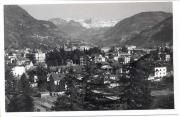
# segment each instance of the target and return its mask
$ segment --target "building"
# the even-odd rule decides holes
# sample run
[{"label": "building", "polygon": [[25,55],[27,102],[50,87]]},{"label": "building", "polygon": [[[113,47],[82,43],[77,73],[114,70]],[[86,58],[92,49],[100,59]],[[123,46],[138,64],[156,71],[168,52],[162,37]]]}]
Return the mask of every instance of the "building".
[{"label": "building", "polygon": [[113,68],[109,65],[102,65],[101,69],[106,70],[111,70]]},{"label": "building", "polygon": [[126,57],[124,57],[124,64],[126,64],[130,62],[131,58],[128,56]]},{"label": "building", "polygon": [[106,52],[104,53],[110,52],[108,51],[112,48],[108,47],[104,47],[100,49],[102,50],[100,51]]},{"label": "building", "polygon": [[17,58],[17,54],[16,53],[12,53],[7,55],[9,59],[10,58]]},{"label": "building", "polygon": [[30,86],[33,88],[37,87],[38,85],[38,77],[35,75],[34,74],[33,81],[30,82]]},{"label": "building", "polygon": [[110,83],[108,87],[110,88],[114,88],[119,86],[119,83]]},{"label": "building", "polygon": [[132,56],[128,53],[124,52],[119,52],[118,51],[117,56],[121,57],[126,56]]},{"label": "building", "polygon": [[129,56],[123,56],[118,58],[118,62],[122,64],[126,64],[130,62],[131,61],[131,57]]},{"label": "building", "polygon": [[25,58],[20,57],[20,58],[17,59],[17,65],[21,66],[22,65],[23,65],[27,62],[29,62],[29,60]]},{"label": "building", "polygon": [[56,72],[57,73],[51,73],[47,75],[47,82],[53,81],[54,83],[54,91],[61,91],[59,92],[66,90],[67,88],[67,86],[65,80],[65,74],[60,73]]},{"label": "building", "polygon": [[23,66],[17,66],[13,68],[12,69],[13,74],[15,77],[19,77],[20,78],[23,74],[24,72],[25,74],[25,67]]},{"label": "building", "polygon": [[117,61],[119,60],[119,56],[114,56],[114,60]]},{"label": "building", "polygon": [[100,54],[101,55],[95,55],[94,59],[95,63],[99,63],[106,62],[106,58],[104,57]]},{"label": "building", "polygon": [[132,53],[135,48],[136,50],[136,46],[130,45],[132,46],[127,46],[128,53],[131,54]]},{"label": "building", "polygon": [[89,50],[90,48],[90,46],[83,45],[79,47],[79,50],[83,51],[84,50]]},{"label": "building", "polygon": [[35,56],[36,62],[45,62],[46,54],[41,52],[37,52],[39,53],[35,53]]},{"label": "building", "polygon": [[90,57],[88,56],[81,56],[80,59],[80,65],[85,66],[83,65],[87,65],[87,64],[90,59]]},{"label": "building", "polygon": [[40,92],[41,97],[40,95],[41,98],[50,96],[50,93],[48,92]]},{"label": "building", "polygon": [[73,66],[74,65],[72,60],[68,59],[67,61],[66,59],[66,65],[69,66]]},{"label": "building", "polygon": [[30,52],[30,49],[28,48],[26,48],[23,53],[23,57],[25,58]]},{"label": "building", "polygon": [[161,81],[163,77],[167,76],[167,68],[165,67],[155,67],[154,70],[154,74],[152,73],[149,75],[148,80],[153,82],[157,82]]},{"label": "building", "polygon": [[61,96],[65,95],[65,91],[61,91],[59,92],[50,92],[50,95],[53,96]]},{"label": "building", "polygon": [[155,67],[154,70],[155,70],[154,73],[154,77],[162,78],[163,77],[167,75],[167,68],[165,67]]},{"label": "building", "polygon": [[86,61],[84,57],[80,57],[80,65],[84,66],[85,64],[86,66]]},{"label": "building", "polygon": [[26,61],[25,69],[28,70],[34,66],[32,62],[33,61],[29,62],[31,61],[27,62]]},{"label": "building", "polygon": [[32,88],[36,88],[38,85],[38,83],[30,83],[30,87]]},{"label": "building", "polygon": [[117,80],[117,76],[115,75],[110,75],[109,79],[112,80]]},{"label": "building", "polygon": [[48,74],[47,81],[48,83],[51,79],[52,80],[54,81],[54,85],[63,85],[61,86],[66,85],[62,83],[64,83],[65,74],[62,74],[57,72],[55,73]]},{"label": "building", "polygon": [[16,63],[16,59],[17,60],[15,57],[11,57],[9,60],[10,63]]},{"label": "building", "polygon": [[166,62],[170,61],[171,58],[169,54],[166,54],[165,57],[165,61],[168,61]]},{"label": "building", "polygon": [[75,49],[79,49],[75,46],[70,47],[72,48],[72,51],[77,50]]},{"label": "building", "polygon": [[38,79],[37,75],[36,77],[35,75],[33,80],[36,84],[38,80]]},{"label": "building", "polygon": [[132,45],[130,45],[126,47],[128,48],[126,49],[131,50],[136,49],[136,46]]}]

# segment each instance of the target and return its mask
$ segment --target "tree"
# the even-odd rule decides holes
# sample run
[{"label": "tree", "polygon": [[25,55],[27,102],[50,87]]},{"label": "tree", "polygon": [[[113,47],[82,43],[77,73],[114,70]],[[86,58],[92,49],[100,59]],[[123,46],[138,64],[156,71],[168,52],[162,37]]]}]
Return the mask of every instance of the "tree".
[{"label": "tree", "polygon": [[32,69],[33,70],[28,70],[27,73],[29,77],[29,81],[32,82],[34,82],[34,76],[37,75],[36,72],[36,70]]},{"label": "tree", "polygon": [[78,101],[79,96],[78,98],[79,95],[77,87],[76,89],[76,84],[79,82],[76,80],[75,73],[74,74],[72,67],[71,69],[70,67],[69,72],[70,73],[66,74],[65,78],[67,86],[67,89],[66,94],[70,96],[69,97],[72,111],[73,110],[75,110],[77,109],[73,107],[76,106],[77,106],[81,103],[79,99]]},{"label": "tree", "polygon": [[90,65],[90,63],[88,60],[86,66],[84,66],[84,69],[82,73],[83,78],[82,83],[82,87],[83,93],[82,94],[83,102],[82,106],[83,104],[83,109],[90,110],[94,109],[89,105],[92,105],[91,101],[90,100],[90,99],[92,95],[91,94],[91,90],[92,88],[90,83],[88,83],[89,78],[90,80],[92,73],[93,75],[93,69],[91,68],[95,68],[91,66],[93,65]]},{"label": "tree", "polygon": [[115,51],[115,47],[114,46],[110,48],[112,49],[109,50],[109,52],[114,52]]},{"label": "tree", "polygon": [[127,54],[128,50],[126,46],[125,46],[122,47],[122,52],[126,52]]},{"label": "tree", "polygon": [[149,84],[147,80],[145,80],[146,75],[147,76],[145,72],[144,71],[143,73],[141,69],[138,69],[137,64],[138,63],[135,62],[131,63],[127,66],[129,71],[129,73],[127,75],[123,76],[121,80],[122,82],[126,82],[126,85],[124,86],[123,93],[124,94],[120,95],[121,99],[120,103],[128,105],[123,109],[131,109],[129,110],[138,109],[148,109],[150,106],[152,100],[151,99],[150,90],[148,86]]},{"label": "tree", "polygon": [[17,85],[16,84],[17,80],[16,79],[13,75],[12,71],[10,69],[6,69],[5,74],[5,87],[6,93],[16,92],[15,91]]},{"label": "tree", "polygon": [[31,89],[30,86],[29,81],[26,76],[26,74],[24,74],[20,77],[22,78],[20,79],[18,84],[19,86],[19,90],[21,93],[21,90],[23,94],[27,94],[30,93]]},{"label": "tree", "polygon": [[34,107],[33,100],[29,95],[24,94],[21,94],[13,96],[11,100],[10,101],[9,106],[8,104],[7,111],[10,112],[32,112],[34,108],[32,107]]},{"label": "tree", "polygon": [[[93,62],[89,61],[88,61],[87,65],[85,67],[83,73],[82,71],[83,81],[83,85],[82,83],[83,89],[83,96],[82,94],[83,100],[83,109],[88,110],[99,110],[97,109],[101,110],[103,109],[105,105],[104,104],[105,102],[99,100],[99,98],[104,99],[102,94],[96,94],[91,91],[94,90],[95,90],[99,88],[105,88],[104,82],[104,78],[103,71],[98,69],[94,64]],[[93,78],[94,75],[98,75],[98,78]]]},{"label": "tree", "polygon": [[49,92],[50,92],[54,91],[55,87],[54,84],[54,80],[52,76],[53,75],[50,75],[48,84],[47,88]]},{"label": "tree", "polygon": [[131,61],[130,63],[122,66],[123,72],[124,73],[118,73],[118,79],[119,87],[118,85],[119,90],[119,94],[118,95],[119,99],[117,103],[118,103],[116,108],[119,109],[127,110],[142,109],[149,109],[152,102],[152,98],[150,93],[149,82],[146,78],[147,78],[149,74],[148,70],[150,70],[144,67],[146,67],[142,61],[138,62],[135,62]]},{"label": "tree", "polygon": [[155,98],[154,105],[153,103],[152,108],[156,108],[167,109],[174,109],[174,95],[172,94],[165,96],[160,96]]},{"label": "tree", "polygon": [[47,69],[41,66],[38,66],[36,70],[36,74],[38,78],[38,82],[36,83],[38,83],[38,87],[40,91],[46,91],[47,89],[47,73],[48,73]]},{"label": "tree", "polygon": [[65,96],[60,96],[62,97],[58,97],[56,101],[54,102],[54,106],[52,106],[51,110],[58,111],[71,111],[72,109],[72,108],[69,97]]}]

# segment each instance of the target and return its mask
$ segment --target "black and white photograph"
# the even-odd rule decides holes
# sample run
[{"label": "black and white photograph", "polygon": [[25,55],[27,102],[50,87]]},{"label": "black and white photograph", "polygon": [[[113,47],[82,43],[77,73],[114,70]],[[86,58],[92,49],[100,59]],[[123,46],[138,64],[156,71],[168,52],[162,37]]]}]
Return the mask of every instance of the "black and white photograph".
[{"label": "black and white photograph", "polygon": [[3,5],[4,21],[4,71],[5,76],[4,80],[5,84],[5,110],[7,113],[16,112],[47,112],[82,111],[111,111],[116,110],[120,111],[125,110],[156,110],[175,109],[174,96],[174,78],[173,55],[173,7],[172,2],[124,2],[120,3],[110,3],[56,4],[11,4]]}]

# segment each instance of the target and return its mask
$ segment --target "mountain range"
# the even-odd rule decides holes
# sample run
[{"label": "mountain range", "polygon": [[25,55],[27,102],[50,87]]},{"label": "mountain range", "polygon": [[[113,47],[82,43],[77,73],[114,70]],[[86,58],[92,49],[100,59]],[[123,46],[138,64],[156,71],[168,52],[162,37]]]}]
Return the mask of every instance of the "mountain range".
[{"label": "mountain range", "polygon": [[71,38],[71,39],[75,40],[79,40],[88,41],[90,42],[92,37],[98,34],[102,34],[101,35],[108,29],[113,26],[114,26],[117,21],[113,20],[115,21],[109,20],[111,21],[105,21],[94,19],[78,19],[80,20],[66,19],[67,20],[60,18],[53,18],[49,20],[51,22],[57,26],[59,30],[63,31],[68,34]]},{"label": "mountain range", "polygon": [[57,18],[53,18],[48,21],[50,21],[57,25],[72,24],[72,26],[74,22],[74,26],[76,24],[80,26],[80,25],[85,28],[89,29],[90,28],[94,28],[107,27],[111,27],[115,25],[119,20],[105,20],[92,18],[86,19],[80,19],[76,20],[78,19],[74,19],[66,18],[68,19]]},{"label": "mountain range", "polygon": [[52,48],[57,47],[62,44],[68,40],[82,40],[88,42],[94,43],[95,45],[108,46],[118,45],[122,46],[126,44],[131,45],[135,45],[139,47],[152,47],[159,44],[168,43],[172,45],[173,37],[173,20],[172,13],[158,12],[142,12],[124,19],[120,21],[112,20],[108,21],[104,21],[89,19],[85,19],[75,20],[69,19],[53,18],[48,21],[38,20],[34,18],[22,8],[18,6],[14,5],[5,5],[4,8],[4,24],[5,48]]}]

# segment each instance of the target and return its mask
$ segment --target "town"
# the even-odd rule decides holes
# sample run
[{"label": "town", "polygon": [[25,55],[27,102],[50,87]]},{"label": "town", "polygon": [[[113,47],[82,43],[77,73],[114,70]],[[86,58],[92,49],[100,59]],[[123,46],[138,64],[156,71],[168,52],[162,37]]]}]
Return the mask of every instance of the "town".
[{"label": "town", "polygon": [[[133,45],[105,47],[93,46],[86,44],[81,44],[77,42],[69,42],[60,47],[47,50],[26,48],[24,49],[9,49],[5,50],[5,75],[6,97],[6,110],[10,112],[14,111],[72,111],[95,110],[117,110],[140,109],[174,108],[173,95],[173,49],[171,45],[166,44],[151,48],[139,48]],[[19,107],[13,106],[19,103],[21,103]]]}]

